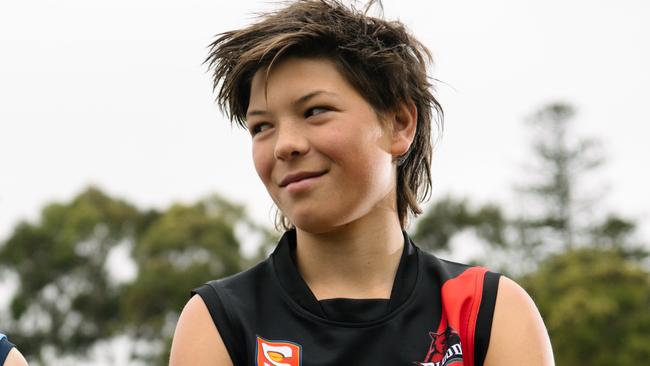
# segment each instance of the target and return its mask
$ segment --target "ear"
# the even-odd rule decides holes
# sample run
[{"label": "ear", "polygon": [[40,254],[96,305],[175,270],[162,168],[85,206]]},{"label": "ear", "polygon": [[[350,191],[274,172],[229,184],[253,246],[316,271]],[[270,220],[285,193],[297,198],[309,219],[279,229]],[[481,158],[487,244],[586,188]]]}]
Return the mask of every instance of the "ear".
[{"label": "ear", "polygon": [[414,139],[417,128],[417,108],[413,102],[410,100],[407,102],[400,103],[392,116],[392,132],[391,155],[395,158],[406,154]]}]

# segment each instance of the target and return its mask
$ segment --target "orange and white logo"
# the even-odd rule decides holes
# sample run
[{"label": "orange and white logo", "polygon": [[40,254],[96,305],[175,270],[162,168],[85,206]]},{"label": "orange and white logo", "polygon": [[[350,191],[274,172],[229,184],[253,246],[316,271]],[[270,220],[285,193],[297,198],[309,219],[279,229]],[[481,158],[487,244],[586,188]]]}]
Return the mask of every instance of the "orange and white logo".
[{"label": "orange and white logo", "polygon": [[292,342],[282,341],[269,341],[257,336],[257,366],[301,366],[301,346]]}]

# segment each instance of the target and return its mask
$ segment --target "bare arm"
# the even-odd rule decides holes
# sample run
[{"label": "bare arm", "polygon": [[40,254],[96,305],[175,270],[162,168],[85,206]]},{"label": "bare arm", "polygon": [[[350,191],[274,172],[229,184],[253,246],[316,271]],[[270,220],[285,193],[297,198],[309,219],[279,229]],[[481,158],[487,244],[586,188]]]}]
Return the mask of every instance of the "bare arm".
[{"label": "bare arm", "polygon": [[500,277],[489,345],[484,366],[517,366],[521,365],[534,366],[553,366],[554,362],[550,340],[542,319],[536,306],[528,294],[515,282],[505,277]]},{"label": "bare arm", "polygon": [[173,339],[170,358],[170,366],[212,366],[216,365],[223,366],[233,366],[232,362],[226,348],[205,304],[200,296],[195,295],[188,302],[182,312],[178,321]]},{"label": "bare arm", "polygon": [[23,356],[19,351],[18,349],[14,347],[10,351],[4,363],[4,366],[28,366],[27,362]]}]

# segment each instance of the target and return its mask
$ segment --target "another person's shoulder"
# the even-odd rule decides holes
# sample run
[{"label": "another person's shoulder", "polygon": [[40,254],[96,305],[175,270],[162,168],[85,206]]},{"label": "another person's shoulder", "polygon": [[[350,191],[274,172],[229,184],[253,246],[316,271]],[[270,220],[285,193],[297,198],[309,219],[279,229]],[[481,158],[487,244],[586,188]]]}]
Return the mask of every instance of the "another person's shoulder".
[{"label": "another person's shoulder", "polygon": [[5,366],[27,366],[28,364],[25,358],[20,352],[8,339],[4,334],[0,334],[0,365]]},{"label": "another person's shoulder", "polygon": [[17,348],[14,347],[9,353],[5,362],[3,366],[28,366],[28,364],[25,358],[24,357]]}]

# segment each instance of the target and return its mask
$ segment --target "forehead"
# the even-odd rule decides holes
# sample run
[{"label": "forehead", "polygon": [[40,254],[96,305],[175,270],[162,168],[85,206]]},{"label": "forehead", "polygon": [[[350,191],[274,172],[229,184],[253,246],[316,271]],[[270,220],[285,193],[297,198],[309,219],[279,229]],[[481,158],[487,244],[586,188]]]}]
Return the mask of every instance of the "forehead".
[{"label": "forehead", "polygon": [[354,87],[340,70],[335,61],[326,57],[320,58],[288,57],[273,64],[271,68],[265,67],[258,69],[252,78],[250,90],[248,107],[246,113],[248,119],[249,113],[260,114],[273,113],[275,109],[297,107],[305,97],[315,94],[327,96],[331,100],[335,100],[342,106],[355,109],[360,108],[372,110],[377,118],[383,123],[387,123],[385,112],[375,107],[367,98],[365,94]]},{"label": "forehead", "polygon": [[348,94],[353,91],[353,87],[340,72],[335,63],[327,58],[309,58],[289,57],[276,62],[271,66],[258,69],[254,75],[251,82],[250,104],[271,102],[272,98],[295,98],[318,89],[337,94]]}]

